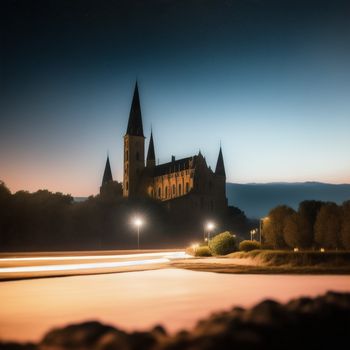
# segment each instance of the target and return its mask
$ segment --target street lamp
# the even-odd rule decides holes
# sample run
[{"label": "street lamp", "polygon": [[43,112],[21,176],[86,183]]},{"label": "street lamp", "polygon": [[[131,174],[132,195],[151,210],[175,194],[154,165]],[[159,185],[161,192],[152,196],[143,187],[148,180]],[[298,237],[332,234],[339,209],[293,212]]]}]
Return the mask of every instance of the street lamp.
[{"label": "street lamp", "polygon": [[140,248],[140,229],[143,224],[143,220],[139,217],[135,217],[133,221],[133,224],[136,226],[137,230],[137,246],[139,250]]},{"label": "street lamp", "polygon": [[262,242],[262,235],[263,223],[265,220],[269,220],[269,217],[267,216],[263,218],[260,218],[259,233],[259,239],[261,245]]},{"label": "street lamp", "polygon": [[196,254],[197,248],[198,250],[199,244],[198,243],[194,243],[191,245],[192,251],[193,249],[194,254]]},{"label": "street lamp", "polygon": [[207,230],[207,234],[208,238],[207,237],[208,245],[210,240],[210,235],[211,231],[215,228],[215,226],[213,222],[208,222],[206,226]]},{"label": "street lamp", "polygon": [[256,234],[258,230],[256,229],[254,229],[250,231],[251,237],[251,241],[252,241],[255,234],[255,232]]}]

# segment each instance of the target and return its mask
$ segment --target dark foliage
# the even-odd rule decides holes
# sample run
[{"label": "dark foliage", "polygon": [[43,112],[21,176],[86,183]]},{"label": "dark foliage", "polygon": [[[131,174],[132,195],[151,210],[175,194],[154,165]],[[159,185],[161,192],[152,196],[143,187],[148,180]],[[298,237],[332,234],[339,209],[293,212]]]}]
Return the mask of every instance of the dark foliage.
[{"label": "dark foliage", "polygon": [[235,236],[230,233],[230,232],[226,231],[226,232],[221,233],[212,238],[209,242],[209,246],[210,252],[214,255],[226,255],[233,252],[237,249]]},{"label": "dark foliage", "polygon": [[239,243],[239,250],[242,251],[248,252],[249,251],[256,250],[261,248],[261,246],[260,242],[252,240],[244,240]]},{"label": "dark foliage", "polygon": [[271,244],[275,248],[286,248],[286,243],[284,237],[284,230],[287,220],[290,216],[294,214],[294,210],[288,206],[282,205],[278,206],[270,211],[268,217],[269,219],[264,221],[264,240],[267,244]]},{"label": "dark foliage", "polygon": [[198,322],[194,329],[190,331],[181,331],[173,335],[168,335],[160,325],[148,331],[142,332],[128,332],[95,322],[88,322],[50,331],[38,345],[32,345],[0,344],[0,350],[11,349],[31,350],[38,349],[52,350],[57,349],[66,350],[70,349],[129,350],[174,350],[261,349],[278,350],[282,348],[286,350],[305,349],[322,349],[343,348],[348,341],[348,335],[350,331],[350,294],[330,292],[322,296],[314,298],[303,297],[283,304],[270,300],[266,300],[247,310],[236,307],[226,312],[217,313],[204,320]]},{"label": "dark foliage", "polygon": [[[100,195],[90,197],[84,202],[75,202],[71,196],[42,190],[32,193],[22,191],[12,194],[1,181],[0,186],[0,250],[5,251],[61,250],[131,249],[136,248],[136,230],[131,221],[134,216],[138,214],[143,216],[145,223],[141,231],[141,248],[182,247],[194,240],[199,240],[203,234],[203,223],[207,217],[194,216],[188,209],[182,214],[172,212],[166,209],[162,203],[149,199],[126,199],[121,196],[119,183],[112,183],[111,191],[102,191]],[[243,212],[236,208],[232,207],[227,214],[215,218],[219,228],[229,229],[244,235],[249,229],[249,223]]]},{"label": "dark foliage", "polygon": [[296,247],[306,249],[323,247],[329,249],[350,249],[350,201],[344,202],[341,206],[331,202],[323,202],[310,200],[301,202],[298,211],[294,212],[292,209],[285,206],[279,206],[270,211],[268,219],[264,220],[263,231],[263,236],[264,244],[276,248],[281,248],[285,247],[294,248]]}]

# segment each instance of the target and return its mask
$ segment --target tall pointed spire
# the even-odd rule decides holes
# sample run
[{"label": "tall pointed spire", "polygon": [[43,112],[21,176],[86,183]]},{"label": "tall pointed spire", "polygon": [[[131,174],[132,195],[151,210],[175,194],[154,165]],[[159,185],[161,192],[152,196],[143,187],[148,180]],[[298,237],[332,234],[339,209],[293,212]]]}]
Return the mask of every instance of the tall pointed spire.
[{"label": "tall pointed spire", "polygon": [[140,136],[144,137],[142,119],[141,111],[139,93],[137,80],[136,82],[133,97],[130,111],[128,125],[126,134],[129,135],[136,136]]},{"label": "tall pointed spire", "polygon": [[149,145],[147,156],[147,166],[155,166],[155,154],[153,138],[153,133],[151,129],[151,133]]},{"label": "tall pointed spire", "polygon": [[217,161],[215,172],[216,175],[227,177],[226,176],[224,162],[223,158],[221,145],[220,144],[220,149]]},{"label": "tall pointed spire", "polygon": [[111,169],[109,160],[109,156],[107,154],[107,159],[103,176],[102,185],[102,186],[107,183],[111,181],[113,181]]}]

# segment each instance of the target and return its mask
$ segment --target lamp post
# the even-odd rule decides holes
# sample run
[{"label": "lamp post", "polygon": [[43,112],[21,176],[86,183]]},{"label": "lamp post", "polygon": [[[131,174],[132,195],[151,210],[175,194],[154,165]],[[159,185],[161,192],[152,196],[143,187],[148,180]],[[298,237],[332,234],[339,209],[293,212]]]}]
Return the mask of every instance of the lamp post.
[{"label": "lamp post", "polygon": [[212,230],[213,230],[215,226],[213,222],[208,222],[206,226],[207,230],[207,238],[208,236],[207,241],[209,246],[210,237],[210,234]]},{"label": "lamp post", "polygon": [[261,245],[262,242],[262,235],[263,225],[264,221],[269,220],[269,218],[267,215],[266,217],[260,218],[259,227],[259,239]]},{"label": "lamp post", "polygon": [[252,241],[254,236],[257,231],[257,229],[254,229],[250,231],[251,237],[251,241]]},{"label": "lamp post", "polygon": [[137,230],[137,249],[140,249],[140,229],[143,223],[142,219],[140,217],[136,217],[134,220],[134,225],[136,226]]}]

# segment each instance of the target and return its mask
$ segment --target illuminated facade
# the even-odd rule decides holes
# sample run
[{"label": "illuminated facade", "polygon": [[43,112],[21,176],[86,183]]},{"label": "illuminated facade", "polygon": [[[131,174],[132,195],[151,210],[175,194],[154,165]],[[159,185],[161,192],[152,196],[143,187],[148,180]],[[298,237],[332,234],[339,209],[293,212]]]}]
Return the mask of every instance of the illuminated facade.
[{"label": "illuminated facade", "polygon": [[156,164],[155,150],[153,136],[151,132],[147,155],[145,160],[145,137],[143,131],[142,117],[138,87],[136,83],[127,128],[124,141],[123,196],[130,198],[147,196],[165,203],[168,208],[174,208],[186,210],[195,210],[213,212],[221,212],[227,209],[226,186],[226,176],[221,146],[220,148],[215,171],[208,166],[201,152],[194,156],[176,160],[173,155],[168,163]]}]

